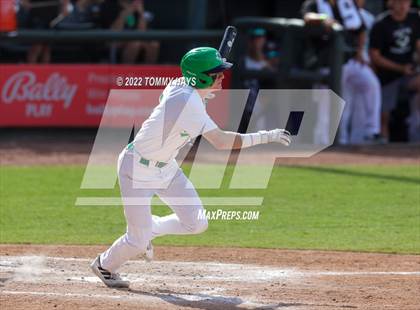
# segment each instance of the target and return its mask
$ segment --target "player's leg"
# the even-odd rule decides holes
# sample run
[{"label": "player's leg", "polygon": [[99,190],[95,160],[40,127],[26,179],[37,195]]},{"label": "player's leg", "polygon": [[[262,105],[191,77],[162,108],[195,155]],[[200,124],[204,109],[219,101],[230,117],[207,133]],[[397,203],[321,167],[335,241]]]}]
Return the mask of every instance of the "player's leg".
[{"label": "player's leg", "polygon": [[420,94],[418,91],[410,101],[410,106],[411,114],[408,119],[409,133],[409,141],[417,143],[420,142]]},{"label": "player's leg", "polygon": [[350,122],[352,114],[354,94],[352,89],[352,85],[351,83],[352,79],[352,75],[354,70],[353,64],[349,61],[343,66],[342,75],[342,81],[341,85],[342,89],[342,93],[345,104],[339,128],[339,143],[343,145],[349,144],[350,140]]},{"label": "player's leg", "polygon": [[160,44],[158,41],[152,41],[148,42],[145,42],[144,47],[145,56],[144,57],[144,62],[147,64],[153,64],[157,62],[159,56]]},{"label": "player's leg", "polygon": [[145,252],[148,244],[152,237],[152,229],[151,200],[154,194],[154,190],[150,189],[142,189],[142,184],[133,177],[133,170],[135,162],[133,155],[125,154],[120,162],[118,175],[122,201],[124,205],[124,213],[127,225],[126,233],[116,240],[108,250],[101,254],[100,258],[102,267],[110,272],[114,272],[126,261],[136,256]]},{"label": "player's leg", "polygon": [[350,124],[351,128],[350,141],[353,144],[363,144],[365,141],[365,137],[367,134],[366,130],[366,126],[368,115],[368,105],[372,103],[371,88],[369,84],[370,81],[368,80],[364,70],[368,66],[355,61],[354,61],[353,62],[352,78],[350,80],[353,96],[352,104],[353,104],[352,110],[352,114]]},{"label": "player's leg", "polygon": [[390,117],[392,110],[396,107],[398,98],[398,94],[401,81],[397,80],[382,86],[382,102],[381,117],[382,131],[381,129],[382,134],[386,140],[389,140],[390,135],[389,130],[390,121]]},{"label": "player's leg", "polygon": [[145,252],[148,244],[152,237],[152,218],[150,205],[148,206],[124,206],[124,213],[127,224],[126,233],[116,240],[108,250],[101,254],[101,264],[103,268],[109,271],[114,272],[125,262],[134,257]]},{"label": "player's leg", "polygon": [[[367,136],[379,133],[379,117],[378,113],[380,106],[380,97],[381,99],[379,83],[370,68],[366,65],[350,59],[346,72],[343,74],[345,79],[343,85],[344,89],[348,89],[346,99],[350,102],[350,112],[342,117],[349,122],[347,124],[351,129],[349,139],[350,142],[355,144],[364,143]],[[377,120],[373,121],[376,116]],[[371,114],[376,113],[376,115]]]},{"label": "player's leg", "polygon": [[140,52],[144,47],[144,42],[142,41],[131,41],[129,42],[124,44],[122,48],[122,55],[121,53],[122,62],[126,64],[132,64],[136,63],[137,58]]},{"label": "player's leg", "polygon": [[153,216],[153,226],[152,235],[155,237],[170,234],[174,234],[178,235],[183,234],[197,234],[203,232],[207,229],[208,224],[202,203],[193,185],[184,174],[180,168],[167,189],[158,190],[157,193],[161,200],[168,204],[168,205],[174,212],[173,214],[163,217]]},{"label": "player's leg", "polygon": [[373,71],[369,66],[366,65],[361,67],[360,72],[359,79],[361,86],[360,88],[363,95],[363,102],[360,103],[363,104],[363,107],[359,107],[365,112],[365,126],[360,130],[364,130],[364,134],[368,139],[372,139],[376,135],[380,134],[380,122],[381,104],[382,106],[381,86],[379,80],[376,75]]},{"label": "player's leg", "polygon": [[38,61],[38,59],[42,53],[43,49],[43,44],[39,43],[37,44],[33,44],[29,49],[27,55],[27,62],[30,63],[37,63]]}]

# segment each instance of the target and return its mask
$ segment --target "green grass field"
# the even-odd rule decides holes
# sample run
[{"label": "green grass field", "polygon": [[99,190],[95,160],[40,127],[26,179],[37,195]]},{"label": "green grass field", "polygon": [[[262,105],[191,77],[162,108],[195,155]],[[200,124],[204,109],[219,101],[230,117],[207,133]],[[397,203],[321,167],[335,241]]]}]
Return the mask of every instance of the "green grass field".
[{"label": "green grass field", "polygon": [[[265,196],[264,206],[251,208],[260,211],[259,221],[210,221],[209,229],[203,234],[194,236],[169,236],[154,240],[157,245],[189,245],[338,250],[413,253],[420,253],[420,168],[416,166],[323,166],[319,167],[275,167],[268,190],[240,190],[230,191],[225,187],[220,190],[199,190],[202,196]],[[125,224],[121,207],[75,207],[77,196],[118,196],[118,190],[79,190],[84,170],[82,166],[49,167],[1,167],[0,182],[0,211],[0,243],[90,244],[108,244],[124,232]],[[170,213],[166,206],[153,206],[154,213],[161,215]],[[240,207],[222,207],[227,210],[245,210]],[[208,207],[212,210],[220,207]]]}]

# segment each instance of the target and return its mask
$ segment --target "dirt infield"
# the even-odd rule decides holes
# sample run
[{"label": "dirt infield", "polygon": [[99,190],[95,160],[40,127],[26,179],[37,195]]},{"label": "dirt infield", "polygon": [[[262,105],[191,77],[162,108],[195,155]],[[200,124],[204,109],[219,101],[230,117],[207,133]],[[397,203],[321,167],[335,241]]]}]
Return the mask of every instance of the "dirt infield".
[{"label": "dirt infield", "polygon": [[105,248],[101,246],[56,246],[0,245],[0,302],[3,309],[284,309],[417,309],[420,302],[418,291],[420,284],[420,256],[316,251],[294,251],[269,249],[207,248],[185,247],[157,247],[155,251],[155,261],[148,263],[138,260],[129,261],[120,272],[131,280],[130,290],[107,289],[89,270],[89,261]]},{"label": "dirt infield", "polygon": [[[70,129],[57,129],[48,131],[39,129],[9,130],[0,137],[0,165],[86,165],[95,140],[96,132],[92,130]],[[365,165],[407,165],[420,164],[420,144],[391,144],[387,145],[369,145],[346,147],[333,146],[310,158],[278,158],[277,163],[281,165],[340,165],[344,164]],[[263,151],[256,149],[250,149],[246,151],[247,163],[260,163],[270,156],[278,156],[278,150],[268,147]],[[223,161],[223,152],[217,151],[208,145],[202,160],[214,162]],[[116,162],[117,155],[104,154],[105,160],[110,163]]]}]

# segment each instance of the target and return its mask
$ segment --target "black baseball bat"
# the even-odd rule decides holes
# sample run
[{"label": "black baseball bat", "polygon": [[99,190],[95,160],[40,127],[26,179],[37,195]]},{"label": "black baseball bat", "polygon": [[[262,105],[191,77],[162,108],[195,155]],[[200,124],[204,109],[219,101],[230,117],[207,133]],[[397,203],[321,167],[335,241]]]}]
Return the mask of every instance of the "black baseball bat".
[{"label": "black baseball bat", "polygon": [[219,51],[222,57],[227,59],[230,53],[234,43],[237,33],[237,29],[233,26],[228,26],[225,30],[224,35],[219,48]]}]

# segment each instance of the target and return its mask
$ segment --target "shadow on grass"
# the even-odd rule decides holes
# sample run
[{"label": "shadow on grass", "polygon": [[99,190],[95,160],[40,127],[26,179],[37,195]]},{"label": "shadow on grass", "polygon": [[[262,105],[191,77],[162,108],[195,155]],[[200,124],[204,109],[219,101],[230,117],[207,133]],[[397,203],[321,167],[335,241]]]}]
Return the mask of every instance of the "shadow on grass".
[{"label": "shadow on grass", "polygon": [[333,146],[328,149],[329,152],[334,152],[338,154],[343,153],[359,155],[370,155],[382,157],[388,157],[411,158],[418,159],[420,155],[420,143],[390,143],[383,145],[363,145],[341,146]]},{"label": "shadow on grass", "polygon": [[314,166],[301,166],[293,165],[291,166],[283,166],[283,168],[289,168],[298,169],[323,173],[328,173],[332,174],[349,176],[358,177],[363,177],[381,180],[417,184],[415,185],[420,185],[420,177],[418,178],[400,176],[392,175],[387,175],[371,173],[367,172],[353,171],[344,169],[328,167]]}]

